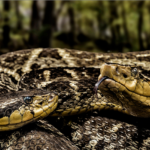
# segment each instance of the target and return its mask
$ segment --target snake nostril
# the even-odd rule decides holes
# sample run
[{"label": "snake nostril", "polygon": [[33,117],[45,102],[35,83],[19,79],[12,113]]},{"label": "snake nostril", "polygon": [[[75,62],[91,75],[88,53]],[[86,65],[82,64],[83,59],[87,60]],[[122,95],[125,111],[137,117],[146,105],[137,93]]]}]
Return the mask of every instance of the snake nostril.
[{"label": "snake nostril", "polygon": [[41,105],[42,105],[42,102],[38,103]]},{"label": "snake nostril", "polygon": [[122,75],[124,76],[122,77],[127,78],[127,75],[125,74]]},{"label": "snake nostril", "polygon": [[10,116],[12,112],[12,109],[8,108],[4,113],[4,116]]},{"label": "snake nostril", "polygon": [[117,75],[120,75],[119,68],[120,67],[116,66],[116,71]]},{"label": "snake nostril", "polygon": [[118,73],[118,65],[116,68],[116,72]]}]

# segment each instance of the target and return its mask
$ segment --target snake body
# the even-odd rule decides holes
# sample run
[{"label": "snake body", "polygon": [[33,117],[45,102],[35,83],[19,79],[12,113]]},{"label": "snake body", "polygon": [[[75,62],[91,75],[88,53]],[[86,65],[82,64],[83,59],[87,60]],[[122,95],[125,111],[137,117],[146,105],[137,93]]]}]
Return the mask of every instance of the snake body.
[{"label": "snake body", "polygon": [[[149,104],[148,100],[149,94],[149,78],[150,60],[149,62],[150,51],[123,53],[93,53],[82,51],[63,49],[55,48],[57,49],[44,49],[41,48],[37,49],[25,50],[8,53],[0,56],[0,94],[5,96],[1,98],[0,109],[0,127],[1,131],[7,130],[11,130],[18,127],[14,124],[23,123],[19,127],[28,124],[23,122],[24,116],[20,114],[23,103],[19,104],[10,96],[7,96],[11,93],[16,93],[15,98],[21,100],[23,96],[30,97],[29,91],[39,89],[51,93],[56,96],[55,101],[56,102],[58,96],[58,102],[54,104],[54,108],[46,114],[38,118],[42,118],[46,116],[50,113],[51,116],[67,116],[89,112],[94,110],[109,109],[117,110],[128,114],[140,117],[149,117]],[[93,94],[93,89],[98,80],[100,80],[102,76],[107,76],[109,78],[102,82],[100,86],[98,86],[97,95]],[[30,116],[26,121],[31,122],[36,111],[31,113],[29,107],[25,110],[30,112]],[[35,92],[31,96],[36,98],[38,94]],[[8,115],[6,113],[9,109],[13,110]],[[20,118],[20,121],[15,122],[15,118]],[[40,94],[39,97],[43,98],[44,94]],[[6,127],[9,125],[13,124],[13,127]],[[137,72],[131,71],[136,68]],[[124,90],[125,88],[129,91]],[[43,107],[43,103],[41,107]]]}]

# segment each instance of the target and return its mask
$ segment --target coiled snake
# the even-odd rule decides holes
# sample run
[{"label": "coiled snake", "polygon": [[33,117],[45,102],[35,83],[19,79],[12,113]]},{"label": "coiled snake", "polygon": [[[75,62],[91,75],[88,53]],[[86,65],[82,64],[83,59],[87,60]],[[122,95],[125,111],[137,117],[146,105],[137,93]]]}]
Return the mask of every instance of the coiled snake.
[{"label": "coiled snake", "polygon": [[[0,94],[2,95],[0,99],[0,131],[13,130],[31,122],[41,119],[47,116],[70,116],[90,112],[94,110],[109,109],[115,110],[138,117],[149,117],[150,113],[149,102],[150,97],[149,90],[149,71],[150,67],[149,62],[150,51],[125,53],[93,53],[81,51],[55,48],[57,49],[44,49],[40,48],[36,49],[18,51],[6,54],[0,56]],[[94,85],[97,94],[93,94]]]}]

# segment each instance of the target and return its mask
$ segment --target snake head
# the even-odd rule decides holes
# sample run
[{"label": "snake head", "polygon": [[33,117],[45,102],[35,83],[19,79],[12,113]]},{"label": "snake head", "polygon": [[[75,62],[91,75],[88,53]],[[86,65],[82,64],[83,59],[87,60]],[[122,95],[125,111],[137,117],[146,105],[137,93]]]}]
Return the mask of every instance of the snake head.
[{"label": "snake head", "polygon": [[103,95],[111,102],[117,104],[121,107],[127,110],[127,112],[126,113],[134,116],[141,117],[150,117],[150,82],[143,77],[142,76],[142,70],[139,68],[134,67],[136,66],[129,66],[114,64],[103,64],[101,68],[101,72],[95,87],[96,88],[100,89]]},{"label": "snake head", "polygon": [[58,98],[54,93],[50,93],[46,91],[38,90],[32,90],[28,91],[20,91],[12,93],[9,93],[0,98],[0,101],[2,101],[0,108],[0,131],[12,130],[20,127],[31,122],[41,119],[49,115],[57,106]]}]

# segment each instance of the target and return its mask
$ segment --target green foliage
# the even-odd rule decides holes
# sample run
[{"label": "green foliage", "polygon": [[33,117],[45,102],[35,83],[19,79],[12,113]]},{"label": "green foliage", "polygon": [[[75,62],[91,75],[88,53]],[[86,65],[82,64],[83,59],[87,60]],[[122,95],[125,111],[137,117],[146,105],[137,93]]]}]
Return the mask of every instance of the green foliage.
[{"label": "green foliage", "polygon": [[[150,48],[150,5],[149,1],[144,1],[141,3],[138,1],[64,1],[56,1],[54,11],[54,18],[46,18],[50,20],[50,27],[53,33],[49,40],[51,41],[51,47],[70,47],[70,42],[73,41],[73,48],[84,50],[99,51],[108,51],[106,50],[115,51],[133,51],[142,50]],[[29,35],[33,33],[40,42],[41,35],[45,34],[45,28],[42,24],[45,6],[45,1],[37,2],[38,3],[37,7],[40,18],[37,22],[41,25],[38,28],[32,29],[30,24],[31,20],[31,16],[34,11],[32,7],[33,1],[19,1],[19,6],[18,8],[20,17],[19,19],[16,13],[16,6],[14,1],[10,1],[10,8],[8,11],[4,10],[4,5],[3,1],[0,1],[0,33],[4,33],[3,32],[3,27],[8,24],[10,28],[10,39],[8,47],[4,47],[10,49],[9,45],[13,45],[13,50],[17,50],[19,48],[29,48],[28,44],[29,40]],[[64,34],[68,36],[68,40],[57,38]],[[2,45],[3,39],[2,34],[0,34],[0,48],[3,49]],[[72,16],[68,13],[68,9],[71,9],[73,13],[72,24],[70,21]],[[16,27],[19,20],[21,23],[21,28],[19,29]],[[34,46],[39,47],[38,42],[37,45],[30,45],[30,47]],[[10,18],[6,21],[4,21],[6,17]],[[139,42],[139,40],[143,44],[143,48]],[[14,46],[14,40],[16,41]]]}]

